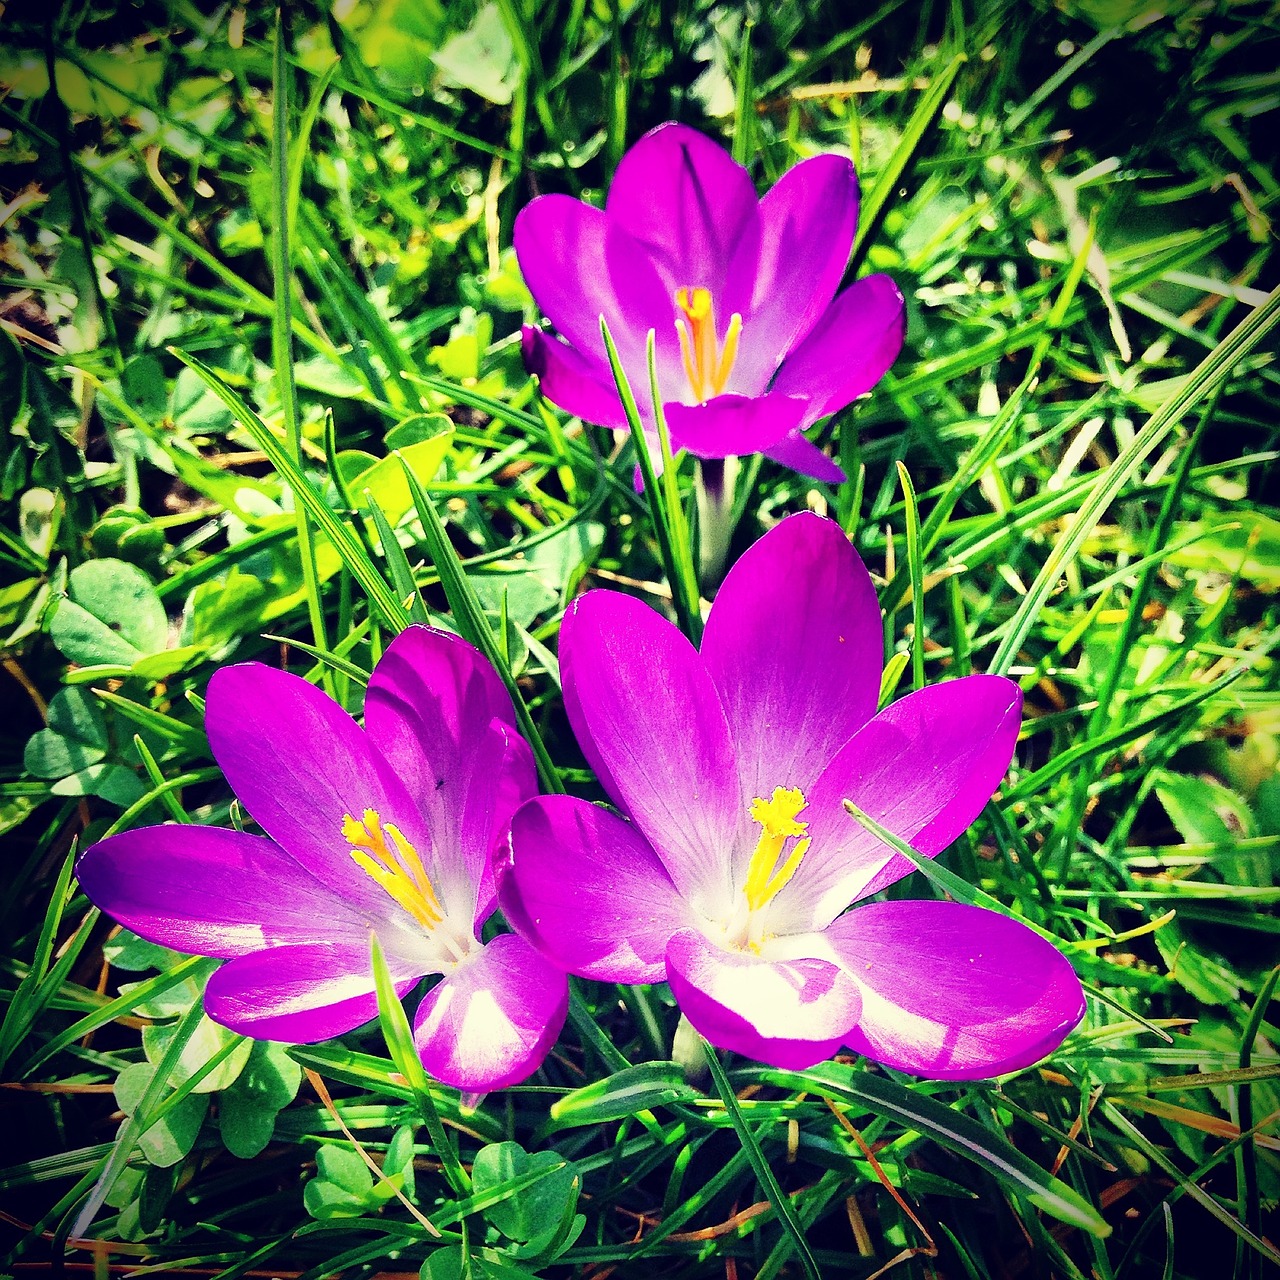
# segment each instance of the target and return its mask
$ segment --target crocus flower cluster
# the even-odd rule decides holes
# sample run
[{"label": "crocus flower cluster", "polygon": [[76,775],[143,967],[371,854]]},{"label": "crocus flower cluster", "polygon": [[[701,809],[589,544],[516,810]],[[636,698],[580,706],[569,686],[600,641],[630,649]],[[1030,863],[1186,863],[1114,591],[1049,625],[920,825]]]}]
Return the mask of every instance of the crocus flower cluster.
[{"label": "crocus flower cluster", "polygon": [[1029,1065],[1057,1045],[1083,1013],[1081,988],[1066,958],[1028,927],[1002,914],[948,901],[884,901],[848,909],[911,872],[912,864],[848,815],[846,798],[923,854],[937,854],[973,821],[1008,768],[1020,722],[1020,690],[1002,677],[970,676],[920,689],[876,713],[881,673],[881,622],[870,577],[837,525],[806,513],[789,517],[747,551],[727,575],[711,611],[700,652],[672,625],[637,599],[596,590],[575,601],[563,624],[560,653],[566,707],[583,751],[620,812],[562,796],[532,798],[516,812],[500,898],[507,919],[541,951],[574,974],[627,984],[666,980],[693,1026],[714,1044],[784,1068],[804,1068],[847,1046],[893,1067],[937,1078],[983,1078]]},{"label": "crocus flower cluster", "polygon": [[[308,1043],[350,1031],[378,1013],[370,941],[377,938],[400,996],[428,975],[442,975],[417,1008],[413,1034],[424,1065],[438,1080],[474,1094],[519,1082],[540,1066],[567,1016],[567,973],[619,983],[668,982],[689,1022],[713,1044],[785,1068],[806,1068],[845,1046],[901,1070],[939,1078],[980,1078],[1028,1066],[1058,1044],[1083,1013],[1082,989],[1061,953],[1014,918],[950,901],[866,901],[910,872],[913,864],[849,814],[847,801],[925,856],[939,853],[974,820],[1008,769],[1020,723],[1020,691],[1004,678],[971,675],[918,690],[879,711],[883,624],[869,575],[837,524],[804,513],[787,518],[746,552],[722,582],[699,651],[669,622],[631,596],[594,590],[572,603],[562,626],[559,654],[567,716],[614,809],[566,796],[542,796],[504,684],[477,650],[446,632],[413,626],[392,641],[369,679],[362,726],[308,681],[253,662],[221,669],[210,680],[205,721],[211,748],[236,795],[264,833],[170,824],[115,835],[87,850],[77,874],[89,898],[147,940],[227,961],[209,980],[204,1007],[217,1022],[256,1038]],[[643,386],[646,336],[654,332],[659,380],[674,446],[710,458],[760,451],[798,471],[835,481],[843,474],[801,431],[871,388],[900,350],[903,298],[885,276],[866,276],[838,294],[857,222],[857,182],[849,161],[825,155],[797,164],[760,200],[744,168],[695,130],[668,124],[650,133],[622,160],[603,211],[555,194],[533,201],[516,220],[516,246],[529,288],[562,337],[526,328],[524,353],[550,399],[590,422],[626,426],[597,323],[605,316],[631,380]],[[481,937],[498,904],[514,932]]]},{"label": "crocus flower cluster", "polygon": [[857,224],[858,186],[852,163],[836,155],[819,155],[795,165],[760,199],[746,170],[716,143],[687,126],[666,123],[647,134],[621,159],[603,211],[559,193],[540,197],[521,210],[513,230],[516,252],[527,286],[564,341],[527,326],[522,337],[526,362],[550,400],[585,421],[621,429],[627,425],[598,324],[604,317],[648,427],[646,335],[654,332],[657,376],[673,447],[711,458],[760,452],[804,474],[834,482],[844,478],[843,471],[801,432],[872,388],[897,356],[903,341],[903,298],[887,275],[866,275],[838,294]]},{"label": "crocus flower cluster", "polygon": [[219,669],[209,683],[205,725],[215,758],[246,809],[268,836],[212,827],[163,825],[118,834],[90,848],[77,865],[78,879],[91,900],[144,938],[182,951],[228,959],[209,979],[204,1004],[210,1018],[248,1036],[297,1043],[315,1042],[349,1031],[377,1015],[370,935],[376,935],[401,996],[426,975],[444,974],[418,1007],[413,1033],[422,1062],[437,1079],[473,1094],[520,1081],[540,1065],[565,1020],[568,993],[565,974],[518,936],[506,933],[482,944],[479,931],[496,906],[492,853],[517,806],[537,788],[531,753],[516,731],[509,695],[486,659],[462,640],[438,630],[412,626],[393,641],[370,677],[361,727],[332,699],[301,678],[253,662]]}]

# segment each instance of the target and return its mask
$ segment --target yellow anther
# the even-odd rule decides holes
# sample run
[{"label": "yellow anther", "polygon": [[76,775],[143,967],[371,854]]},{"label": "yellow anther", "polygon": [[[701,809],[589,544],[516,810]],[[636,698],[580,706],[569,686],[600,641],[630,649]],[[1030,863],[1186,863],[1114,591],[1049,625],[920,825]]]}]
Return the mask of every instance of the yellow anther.
[{"label": "yellow anther", "polygon": [[[361,821],[348,814],[343,819],[342,836],[350,847],[350,854],[354,861],[399,904],[425,928],[431,929],[443,919],[443,912],[420,855],[394,824],[382,824],[377,810],[365,809]],[[387,836],[391,838],[392,847],[388,847]]]},{"label": "yellow anther", "polygon": [[676,318],[684,369],[696,401],[702,403],[723,391],[735,362],[742,325],[741,316],[736,312],[731,316],[722,348],[718,339],[712,295],[705,287],[679,288],[676,293],[677,308],[683,314]]},{"label": "yellow anther", "polygon": [[775,788],[769,801],[759,797],[751,800],[750,817],[761,825],[762,833],[750,859],[744,891],[749,909],[754,912],[767,904],[792,878],[811,842],[809,838],[799,839],[779,870],[778,863],[788,839],[805,836],[809,824],[798,820],[798,815],[808,804],[799,788]]}]

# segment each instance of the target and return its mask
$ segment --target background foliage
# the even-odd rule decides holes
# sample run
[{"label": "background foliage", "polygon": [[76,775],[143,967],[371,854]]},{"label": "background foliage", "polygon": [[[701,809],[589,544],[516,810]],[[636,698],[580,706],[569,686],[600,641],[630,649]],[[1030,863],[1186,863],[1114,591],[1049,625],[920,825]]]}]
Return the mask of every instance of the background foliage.
[{"label": "background foliage", "polygon": [[[1276,264],[1277,14],[1263,0],[901,3],[859,8],[814,0],[740,6],[696,0],[393,0],[289,5],[280,41],[271,8],[144,0],[129,4],[6,5],[0,100],[0,632],[4,645],[2,863],[0,1269],[20,1275],[59,1257],[115,1275],[151,1262],[176,1275],[671,1276],[937,1276],[1260,1277],[1280,1259],[1265,1237],[1280,1193],[1280,1033],[1268,1011],[1280,957],[1277,447]],[[594,794],[558,701],[555,638],[563,605],[584,582],[671,600],[630,447],[541,403],[519,360],[519,324],[536,316],[509,247],[514,212],[539,191],[599,199],[625,147],[670,117],[722,137],[764,187],[803,155],[846,149],[863,177],[863,216],[852,268],[890,271],[909,299],[905,352],[878,390],[823,429],[853,480],[835,490],[751,461],[737,478],[735,553],[786,512],[808,506],[839,519],[881,582],[886,644],[897,680],[1004,670],[1027,691],[1027,724],[1006,786],[968,837],[898,892],[991,898],[1061,939],[1091,994],[1087,1021],[1043,1068],[990,1084],[937,1086],[843,1060],[797,1075],[729,1060],[727,1092],[670,1062],[677,1015],[665,989],[576,984],[569,1028],[541,1074],[465,1113],[451,1090],[416,1082],[377,1026],[313,1049],[248,1043],[203,1019],[198,998],[212,962],[182,958],[115,930],[74,889],[73,850],[131,824],[239,820],[201,730],[201,692],[217,663],[257,658],[308,674],[353,708],[381,643],[413,617],[455,627],[495,653],[523,697],[549,779]],[[437,1113],[462,1165],[427,1132]]]}]

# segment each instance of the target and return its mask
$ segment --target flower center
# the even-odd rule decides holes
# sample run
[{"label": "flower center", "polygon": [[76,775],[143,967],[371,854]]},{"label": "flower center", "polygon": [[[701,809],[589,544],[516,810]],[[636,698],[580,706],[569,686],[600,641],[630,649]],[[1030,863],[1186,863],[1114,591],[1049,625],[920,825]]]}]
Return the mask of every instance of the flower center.
[{"label": "flower center", "polygon": [[742,324],[741,315],[735,312],[731,317],[722,347],[717,336],[713,299],[710,290],[701,287],[677,289],[676,302],[680,314],[676,319],[684,367],[692,391],[698,403],[703,403],[722,392],[734,365]]},{"label": "flower center", "polygon": [[365,809],[361,821],[348,814],[344,816],[342,835],[350,847],[350,857],[425,929],[431,931],[443,920],[444,914],[419,854],[393,823],[383,824],[376,809]]}]

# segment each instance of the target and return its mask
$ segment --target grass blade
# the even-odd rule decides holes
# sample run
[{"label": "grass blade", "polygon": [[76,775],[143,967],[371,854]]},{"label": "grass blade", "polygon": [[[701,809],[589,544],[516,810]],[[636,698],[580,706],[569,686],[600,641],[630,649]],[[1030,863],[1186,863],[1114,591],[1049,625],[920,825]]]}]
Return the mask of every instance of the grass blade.
[{"label": "grass blade", "polygon": [[988,669],[993,674],[1005,674],[1013,664],[1040,611],[1067,565],[1072,561],[1106,509],[1117,498],[1143,462],[1199,400],[1213,393],[1230,375],[1240,360],[1255,348],[1280,320],[1280,287],[1276,287],[1263,305],[1254,310],[1201,362],[1100,477],[1050,553],[1019,606]]},{"label": "grass blade", "polygon": [[1102,1239],[1112,1230],[1093,1206],[1087,1203],[1078,1193],[975,1120],[960,1111],[903,1084],[834,1062],[797,1072],[763,1069],[761,1077],[784,1087],[815,1092],[895,1120],[985,1167],[1001,1184],[1054,1217]]},{"label": "grass blade", "polygon": [[93,1189],[71,1224],[70,1235],[77,1238],[84,1236],[97,1212],[102,1207],[142,1136],[155,1120],[170,1076],[178,1064],[179,1059],[204,1014],[202,1002],[197,1000],[184,1013],[134,1112],[122,1124],[109,1155]]},{"label": "grass blade", "polygon": [[458,558],[433,502],[404,458],[399,458],[417,511],[421,520],[428,549],[460,633],[486,656],[507,688],[512,700],[521,732],[533,751],[543,789],[552,792],[563,791],[563,784],[510,670],[510,665]]},{"label": "grass blade", "polygon": [[387,572],[403,606],[408,610],[411,621],[415,623],[428,624],[430,620],[426,607],[414,581],[412,571],[405,553],[384,513],[378,505],[371,491],[366,488],[364,492],[365,506],[376,527],[387,567]]},{"label": "grass blade", "polygon": [[878,174],[874,185],[862,197],[853,252],[853,263],[860,262],[868,242],[877,231],[891,195],[897,188],[904,173],[911,162],[924,136],[941,110],[960,70],[967,60],[967,55],[962,52],[956,54],[925,92],[907,124],[898,143],[885,166]]},{"label": "grass blade", "polygon": [[925,686],[924,663],[925,623],[924,618],[924,575],[921,533],[916,493],[905,464],[899,461],[897,467],[906,507],[906,534],[913,631],[910,655],[912,670],[912,689],[919,690]]},{"label": "grass blade", "polygon": [[456,1195],[465,1196],[471,1191],[470,1180],[460,1164],[456,1148],[444,1128],[433,1100],[428,1080],[414,1043],[412,1031],[376,936],[371,935],[371,955],[376,988],[380,1024],[393,1061],[408,1084],[448,1180]]},{"label": "grass blade", "polygon": [[371,603],[394,635],[408,624],[408,616],[385,579],[370,561],[352,531],[339,520],[301,468],[259,416],[210,368],[194,356],[175,348],[170,348],[173,354],[194,371],[231,412],[236,421],[248,432],[291,488],[300,505],[304,506],[332,544],[349,571],[365,591]]},{"label": "grass blade", "polygon": [[755,1135],[746,1121],[728,1076],[719,1060],[718,1051],[704,1042],[706,1060],[718,1092],[742,1144],[743,1149],[766,1196],[772,1205],[782,1226],[791,1239],[803,1270],[810,1280],[821,1280],[821,1274],[789,1198],[783,1193],[770,1165],[765,1159]]},{"label": "grass blade", "polygon": [[1183,1174],[1174,1163],[1112,1104],[1104,1099],[1099,1106],[1107,1118],[1132,1145],[1175,1182],[1179,1191],[1191,1197],[1246,1244],[1274,1266],[1280,1266],[1280,1252],[1242,1223],[1194,1180]]}]

